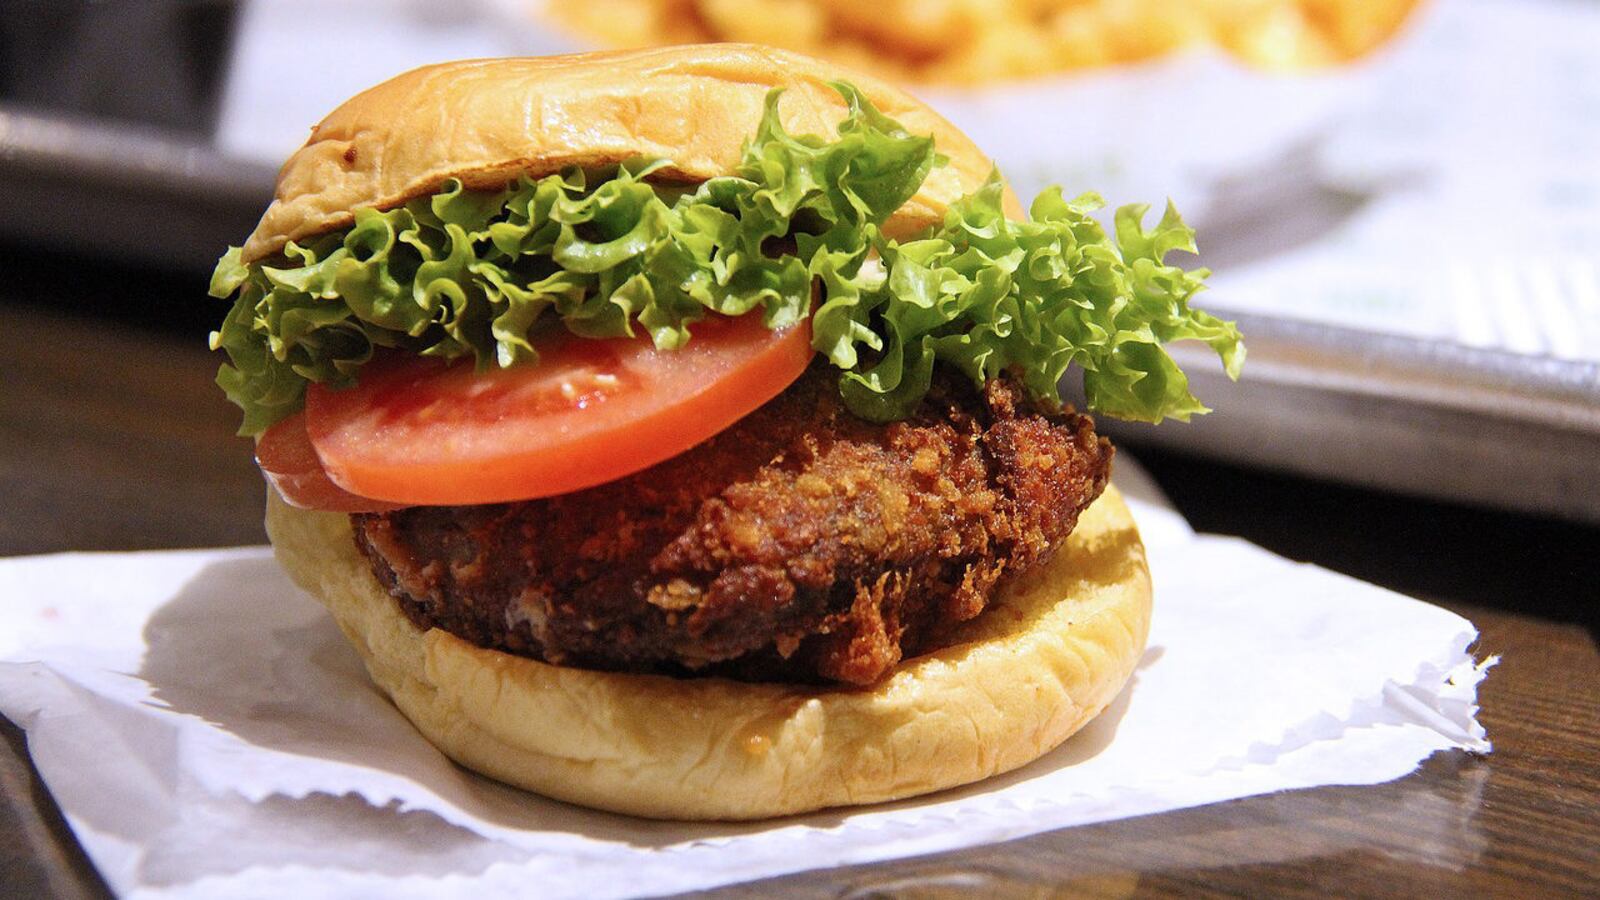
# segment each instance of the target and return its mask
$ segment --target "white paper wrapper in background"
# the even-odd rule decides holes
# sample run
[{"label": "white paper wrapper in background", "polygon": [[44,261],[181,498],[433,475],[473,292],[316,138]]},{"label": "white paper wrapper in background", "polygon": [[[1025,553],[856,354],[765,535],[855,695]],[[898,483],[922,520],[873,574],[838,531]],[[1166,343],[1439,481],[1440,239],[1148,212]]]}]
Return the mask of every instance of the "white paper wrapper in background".
[{"label": "white paper wrapper in background", "polygon": [[890,805],[741,825],[660,823],[582,810],[506,788],[458,769],[423,741],[368,683],[357,657],[319,606],[293,588],[264,549],[46,556],[0,561],[0,593],[10,630],[0,637],[0,711],[26,729],[34,761],[94,862],[116,891],[134,896],[424,896],[482,890],[544,896],[618,896],[702,888],[818,867],[863,863],[1000,841],[1047,830],[1316,785],[1377,783],[1403,776],[1438,749],[1489,750],[1474,701],[1484,669],[1468,655],[1476,630],[1455,614],[1309,566],[1291,563],[1237,540],[1193,535],[1174,512],[1134,500],[1151,553],[1158,600],[1148,649],[1130,685],[1101,717],[1052,754],[1014,773],[966,788]]},{"label": "white paper wrapper in background", "polygon": [[988,151],[1024,199],[1051,184],[1100,192],[1112,204],[1173,200],[1198,232],[1203,262],[1215,269],[1205,305],[1565,359],[1600,360],[1600,167],[1600,5],[1541,0],[1433,0],[1422,7],[1393,42],[1353,65],[1299,75],[1277,75],[1250,69],[1218,53],[1197,53],[1153,63],[972,90],[919,92]]},{"label": "white paper wrapper in background", "polygon": [[508,56],[549,55],[590,49],[562,35],[519,25],[500,3],[464,1],[446,5],[420,0],[251,0],[241,6],[220,103],[214,142],[224,153],[278,167],[305,141],[312,127],[350,96],[413,68],[451,60]]}]

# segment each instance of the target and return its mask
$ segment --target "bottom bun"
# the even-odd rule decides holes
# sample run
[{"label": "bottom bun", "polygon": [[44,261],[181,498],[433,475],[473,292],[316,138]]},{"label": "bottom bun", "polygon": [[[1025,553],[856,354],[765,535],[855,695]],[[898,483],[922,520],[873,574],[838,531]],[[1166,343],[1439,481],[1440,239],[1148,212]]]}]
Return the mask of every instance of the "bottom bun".
[{"label": "bottom bun", "polygon": [[962,626],[949,647],[902,662],[889,677],[869,688],[799,686],[603,672],[560,667],[471,645],[444,631],[417,629],[379,583],[356,548],[346,515],[299,510],[270,495],[266,522],[278,558],[296,582],[324,602],[364,660],[370,675],[425,737],[460,764],[498,779],[564,801],[640,816],[677,819],[752,819],[903,798],[965,784],[1022,766],[1057,746],[1101,711],[1118,694],[1144,650],[1150,615],[1150,580],[1143,547],[1128,509],[1113,487],[1085,512],[1062,551],[1005,587],[982,615]]}]

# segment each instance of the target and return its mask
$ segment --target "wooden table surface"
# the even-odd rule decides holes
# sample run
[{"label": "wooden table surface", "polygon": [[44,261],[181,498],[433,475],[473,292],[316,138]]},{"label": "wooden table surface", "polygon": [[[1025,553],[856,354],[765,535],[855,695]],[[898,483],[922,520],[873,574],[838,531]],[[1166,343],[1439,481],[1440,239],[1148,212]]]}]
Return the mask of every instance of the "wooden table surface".
[{"label": "wooden table surface", "polygon": [[[1600,529],[1380,495],[1221,466],[1154,451],[1139,456],[1187,515],[1202,529],[1242,534],[1281,552],[1418,593],[1470,617],[1482,631],[1477,653],[1503,656],[1481,689],[1482,719],[1495,746],[1493,755],[1437,754],[1416,773],[1386,785],[1297,791],[1050,833],[1002,844],[878,865],[810,872],[758,884],[761,893],[804,897],[990,894],[1009,897],[1171,895],[1600,896],[1600,659],[1589,625],[1600,596]],[[248,441],[232,437],[235,413],[210,383],[217,361],[203,349],[203,334],[141,327],[119,304],[203,302],[167,280],[151,279],[138,296],[100,296],[97,316],[61,311],[81,305],[56,293],[90,295],[100,284],[86,274],[63,288],[51,277],[0,288],[0,556],[64,550],[213,546],[262,542],[262,494]],[[29,764],[21,731],[0,719],[0,896],[104,896],[107,892]],[[711,893],[749,892],[748,884]]]}]

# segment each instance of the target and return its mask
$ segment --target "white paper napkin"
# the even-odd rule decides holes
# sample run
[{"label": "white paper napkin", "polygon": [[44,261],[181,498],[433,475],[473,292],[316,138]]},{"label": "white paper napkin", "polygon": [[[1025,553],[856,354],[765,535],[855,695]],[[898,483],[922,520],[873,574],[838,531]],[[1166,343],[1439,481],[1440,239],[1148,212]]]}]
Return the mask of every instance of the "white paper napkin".
[{"label": "white paper napkin", "polygon": [[490,890],[516,896],[622,896],[710,887],[816,867],[863,863],[995,842],[1061,827],[1153,813],[1290,788],[1383,782],[1404,775],[1438,749],[1490,750],[1476,717],[1475,690],[1486,669],[1468,654],[1477,632],[1455,614],[1316,568],[1285,561],[1239,540],[1193,535],[1175,512],[1133,499],[1148,542],[1158,598],[1149,647],[1130,685],[1101,717],[1052,754],[1010,775],[919,800],[742,825],[660,823],[583,810],[506,788],[457,768],[423,741],[366,679],[360,663],[321,608],[290,585],[264,549],[53,555],[0,561],[0,598],[10,630],[0,636],[0,711],[27,730],[30,753],[70,824],[113,889],[132,896],[435,896]]}]

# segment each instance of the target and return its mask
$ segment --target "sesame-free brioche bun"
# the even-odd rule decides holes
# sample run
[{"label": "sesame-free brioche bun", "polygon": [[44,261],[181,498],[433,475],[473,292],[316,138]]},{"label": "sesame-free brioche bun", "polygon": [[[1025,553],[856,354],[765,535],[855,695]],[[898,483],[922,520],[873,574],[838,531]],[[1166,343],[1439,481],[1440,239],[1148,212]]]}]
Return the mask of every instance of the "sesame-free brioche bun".
[{"label": "sesame-free brioche bun", "polygon": [[[475,646],[443,630],[420,630],[381,585],[355,543],[348,515],[295,509],[271,494],[267,526],[279,559],[295,581],[323,602],[361,655],[371,676],[426,738],[466,767],[551,797],[624,813],[674,819],[753,819],[906,797],[964,784],[1025,765],[1058,745],[1102,710],[1123,687],[1144,648],[1150,613],[1150,580],[1137,530],[1115,488],[1108,488],[1053,557],[1010,581],[944,648],[906,661],[872,687],[793,685],[604,672],[558,666]],[[829,82],[847,80],[913,133],[931,136],[947,160],[885,226],[890,234],[905,234],[939,222],[952,202],[982,186],[993,166],[964,135],[919,101],[883,83],[790,53],[746,45],[717,45],[533,59],[471,61],[416,69],[357,96],[334,111],[281,170],[275,199],[243,249],[246,262],[277,254],[287,242],[348,226],[360,207],[388,208],[433,192],[452,177],[472,187],[494,187],[521,175],[542,176],[568,166],[604,168],[640,155],[670,161],[663,178],[691,182],[732,173],[760,121],[769,89],[781,86],[780,116],[790,133],[830,136],[848,110]]]},{"label": "sesame-free brioche bun", "polygon": [[1008,583],[982,615],[962,625],[949,646],[902,662],[889,677],[869,688],[799,686],[603,672],[557,666],[474,646],[446,632],[416,628],[378,582],[355,545],[347,515],[293,509],[272,493],[266,522],[278,558],[295,581],[325,604],[364,660],[370,675],[425,737],[459,763],[500,780],[566,801],[641,816],[678,819],[751,819],[914,796],[982,779],[1024,765],[1056,747],[1106,707],[1125,684],[1145,646],[1150,614],[1150,580],[1139,532],[1115,487],[1108,487],[1052,558]]},{"label": "sesame-free brioche bun", "polygon": [[[533,58],[477,60],[432,65],[408,72],[350,98],[313,129],[308,141],[280,169],[273,201],[242,249],[246,264],[276,254],[288,242],[349,226],[358,207],[390,208],[437,190],[446,179],[459,178],[469,187],[496,187],[524,174],[537,178],[569,166],[604,168],[640,156],[670,161],[657,178],[693,183],[732,173],[760,120],[767,91],[785,88],[779,114],[790,133],[830,135],[846,113],[845,101],[827,83],[842,80],[855,84],[871,102],[915,134],[931,136],[950,164],[934,169],[917,194],[883,226],[891,237],[908,234],[940,221],[948,205],[981,186],[993,165],[961,132],[922,102],[874,78],[790,52],[755,45],[717,44]],[[1009,212],[1020,216],[1022,208],[1008,192]]]}]

